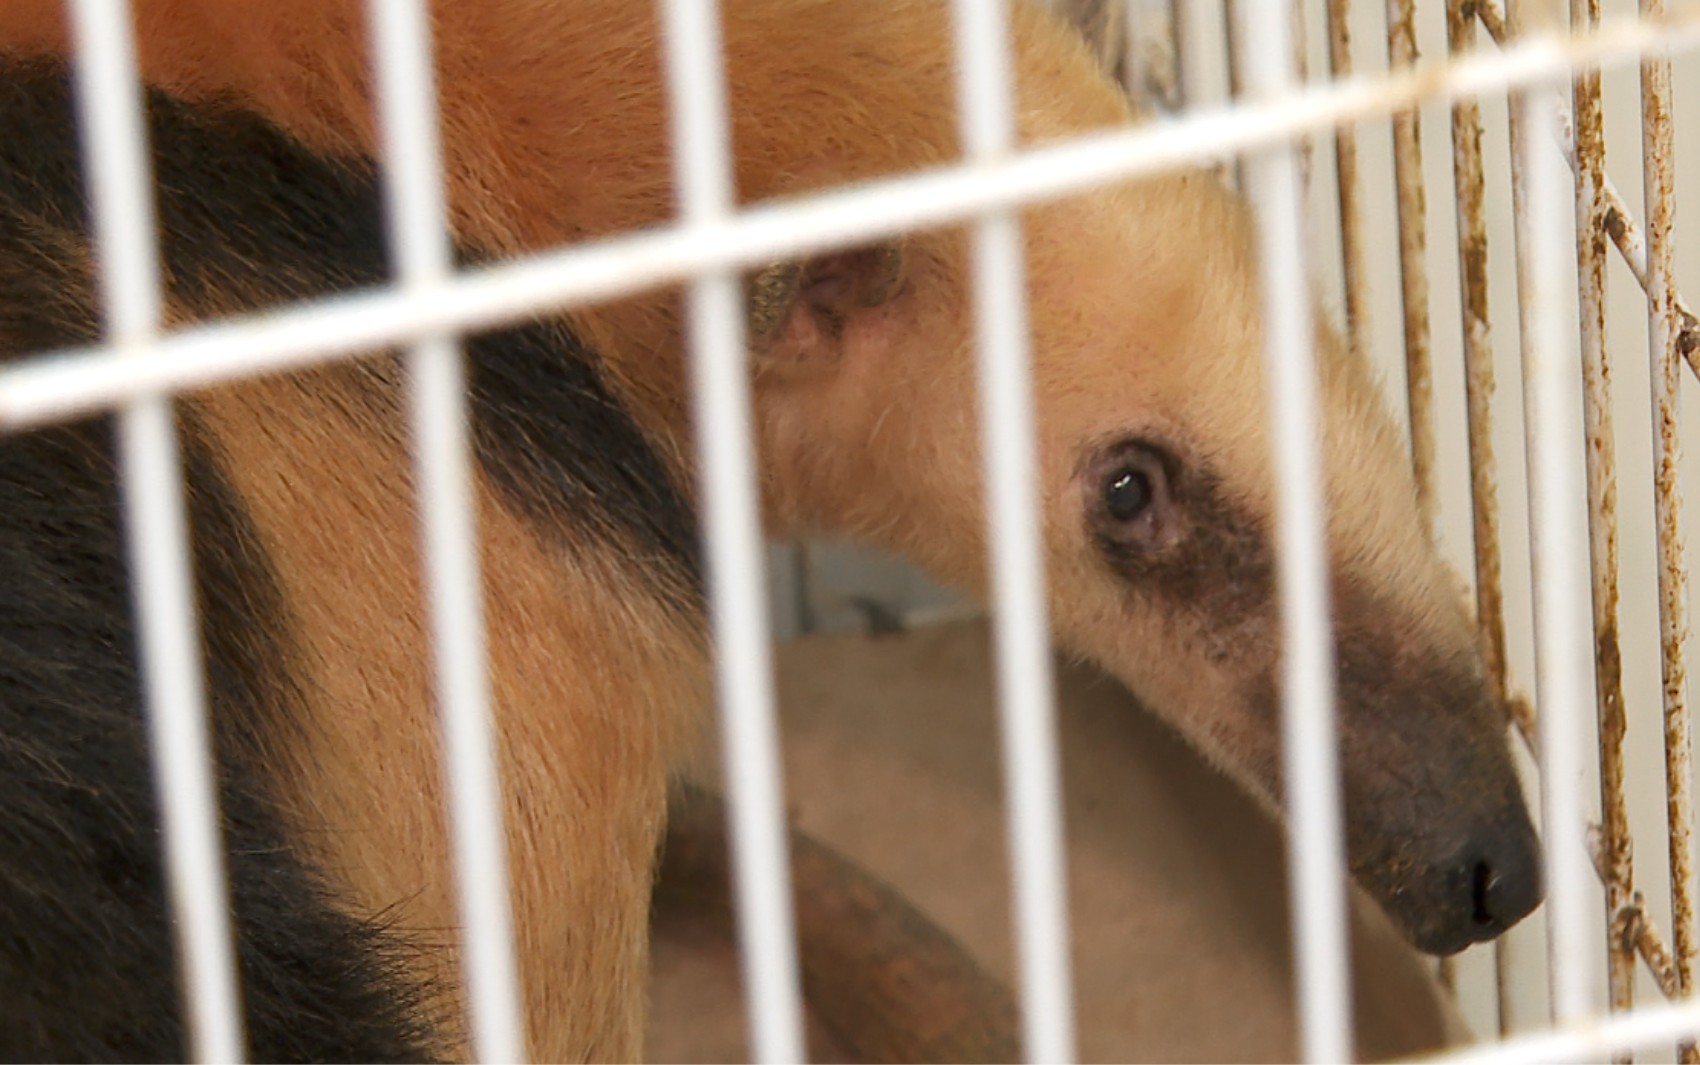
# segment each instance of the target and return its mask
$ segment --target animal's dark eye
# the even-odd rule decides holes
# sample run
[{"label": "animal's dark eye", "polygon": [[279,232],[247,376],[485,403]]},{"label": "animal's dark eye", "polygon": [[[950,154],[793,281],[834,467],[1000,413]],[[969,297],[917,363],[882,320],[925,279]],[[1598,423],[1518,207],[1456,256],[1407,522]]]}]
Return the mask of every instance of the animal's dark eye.
[{"label": "animal's dark eye", "polygon": [[1173,480],[1179,465],[1172,453],[1159,445],[1143,439],[1131,438],[1108,444],[1087,460],[1081,471],[1085,481],[1088,529],[1099,546],[1125,558],[1130,550],[1144,555],[1167,547],[1179,539],[1183,525],[1173,493]]},{"label": "animal's dark eye", "polygon": [[1130,466],[1117,469],[1111,473],[1104,489],[1104,505],[1110,517],[1125,522],[1134,520],[1147,510],[1153,500],[1153,488],[1149,476],[1142,470]]}]

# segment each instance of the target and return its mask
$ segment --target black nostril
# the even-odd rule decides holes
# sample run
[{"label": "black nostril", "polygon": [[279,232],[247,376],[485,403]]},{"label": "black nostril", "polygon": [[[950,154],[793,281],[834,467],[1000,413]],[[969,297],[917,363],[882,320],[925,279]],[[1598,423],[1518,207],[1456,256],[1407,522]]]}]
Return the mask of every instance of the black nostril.
[{"label": "black nostril", "polygon": [[1538,904],[1543,894],[1538,845],[1530,832],[1526,845],[1497,848],[1491,855],[1478,852],[1474,860],[1464,867],[1468,869],[1471,917],[1478,941],[1493,938],[1515,924]]},{"label": "black nostril", "polygon": [[1500,876],[1485,862],[1478,862],[1473,868],[1473,889],[1472,893],[1474,908],[1473,916],[1477,925],[1497,929],[1501,923],[1494,904],[1500,892]]}]

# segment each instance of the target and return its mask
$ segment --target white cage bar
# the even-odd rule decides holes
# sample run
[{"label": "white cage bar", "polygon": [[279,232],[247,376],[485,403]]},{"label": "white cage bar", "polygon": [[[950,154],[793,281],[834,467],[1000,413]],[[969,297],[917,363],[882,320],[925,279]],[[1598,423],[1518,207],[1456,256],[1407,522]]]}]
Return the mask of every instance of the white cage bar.
[{"label": "white cage bar", "polygon": [[[188,537],[185,490],[170,396],[143,392],[130,399],[118,418],[118,442],[142,677],[150,727],[155,788],[160,802],[168,887],[178,948],[190,1054],[200,1061],[233,1062],[246,1059],[223,841],[208,730],[203,666]],[[77,44],[77,85],[108,338],[114,358],[130,357],[156,338],[163,322],[157,229],[129,7],[123,0],[79,0],[70,6]]]},{"label": "white cage bar", "polygon": [[[1696,944],[1684,644],[1687,576],[1674,471],[1680,453],[1675,405],[1683,361],[1700,361],[1700,328],[1676,288],[1672,239],[1670,56],[1700,46],[1700,7],[1641,0],[1640,18],[1600,19],[1597,0],[1574,0],[1571,37],[1556,22],[1521,33],[1519,5],[1447,0],[1449,43],[1468,52],[1478,20],[1501,47],[1423,63],[1409,40],[1412,0],[1388,0],[1391,72],[1299,89],[1296,27],[1284,4],[1235,2],[1235,90],[1249,97],[1181,121],[1017,152],[1004,0],[957,0],[955,13],[966,160],[958,166],[740,211],[734,198],[716,3],[666,0],[666,71],[681,205],[679,224],[517,261],[455,272],[445,225],[429,34],[420,0],[371,0],[395,287],[162,335],[156,238],[126,3],[75,0],[84,123],[109,342],[0,369],[0,431],[117,407],[146,688],[194,1056],[239,1061],[243,1045],[171,394],[405,344],[474,1048],[480,1060],[516,1061],[524,1054],[484,646],[464,382],[456,335],[665,284],[687,284],[710,594],[751,1033],[757,1061],[803,1060],[799,996],[738,270],[922,226],[970,222],[1014,905],[1027,1052],[1033,1061],[1067,1061],[1075,1056],[1066,884],[1039,529],[1019,209],[1111,180],[1244,155],[1247,190],[1258,205],[1278,498],[1291,870],[1303,1045],[1308,1061],[1346,1060],[1351,1050],[1336,742],[1300,152],[1318,134],[1335,131],[1348,265],[1364,259],[1357,218],[1356,122],[1394,115],[1410,407],[1425,517],[1433,525],[1423,207],[1416,106],[1452,102],[1459,245],[1482,240],[1480,119],[1473,98],[1510,90],[1554,1028],[1448,1054],[1447,1061],[1586,1061],[1700,1033],[1700,1008],[1689,1002],[1630,1008],[1631,938],[1661,986],[1673,998],[1690,990]],[[1591,620],[1616,617],[1614,490],[1599,271],[1609,233],[1647,296],[1659,480],[1658,511],[1674,951],[1637,907],[1622,812],[1621,677],[1597,675],[1604,829],[1594,859],[1607,889],[1611,1018],[1589,1002],[1585,819],[1581,803]],[[1478,606],[1491,669],[1508,691],[1490,402],[1486,279],[1462,267]],[[1645,240],[1598,155],[1598,74],[1576,84],[1575,122],[1558,100],[1575,70],[1639,62],[1643,73]],[[1567,324],[1549,309],[1567,286],[1557,145],[1577,172],[1581,371]],[[1354,348],[1368,344],[1362,269],[1348,269],[1348,326]],[[1330,55],[1337,75],[1349,71],[1345,3],[1330,3]],[[1573,518],[1586,497],[1592,517],[1592,611],[1580,576],[1590,555]]]},{"label": "white cage bar", "polygon": [[[1315,338],[1304,237],[1302,161],[1297,147],[1270,148],[1246,159],[1241,172],[1257,214],[1270,432],[1276,485],[1277,584],[1282,620],[1282,710],[1286,797],[1290,819],[1289,864],[1293,943],[1304,1058],[1313,1062],[1349,1061],[1353,1054],[1345,908],[1345,872],[1327,552],[1325,542]],[[1239,3],[1238,37],[1245,92],[1266,98],[1289,90],[1297,81],[1288,13],[1273,3]]]},{"label": "white cage bar", "polygon": [[[525,1061],[499,776],[487,674],[481,574],[471,473],[464,363],[458,339],[446,333],[418,337],[407,356],[409,402],[430,623],[461,928],[461,964],[467,976],[469,1023],[473,1051],[481,1062]],[[443,194],[431,36],[421,0],[372,0],[369,8],[377,83],[388,237],[399,290],[427,299],[451,274],[453,266]]]},{"label": "white cage bar", "polygon": [[1597,33],[1572,40],[1540,35],[1491,56],[1478,55],[1449,64],[1425,64],[1405,74],[1306,89],[1274,101],[1203,110],[1187,121],[1087,137],[1023,151],[1004,161],[938,170],[805,197],[788,204],[747,208],[708,232],[673,226],[460,272],[431,299],[390,290],[328,299],[315,306],[184,328],[121,357],[99,346],[36,356],[0,374],[0,429],[13,430],[114,406],[136,395],[205,387],[237,377],[284,371],[440,332],[489,328],[515,321],[542,307],[565,309],[686,280],[715,269],[742,269],[921,227],[950,224],[1009,207],[1060,198],[1106,182],[1233,156],[1425,100],[1453,100],[1553,79],[1579,64],[1623,65],[1658,45],[1677,55],[1700,45],[1700,11],[1685,8],[1657,23],[1625,18],[1606,20]]},{"label": "white cage bar", "polygon": [[1558,126],[1550,91],[1536,82],[1514,96],[1511,115],[1518,291],[1535,598],[1536,683],[1542,716],[1540,739],[1544,842],[1546,850],[1549,976],[1554,1020],[1573,1021],[1588,1013],[1585,964],[1587,856],[1580,799],[1583,764],[1579,727],[1589,683],[1591,613],[1577,578],[1586,572],[1587,553],[1572,503],[1584,496],[1579,376],[1564,356],[1571,350],[1562,321],[1551,311],[1566,283],[1562,271],[1566,258],[1555,222],[1564,203],[1552,153]]},{"label": "white cage bar", "polygon": [[[708,578],[737,905],[749,1022],[756,1062],[804,1061],[803,1028],[771,659],[745,341],[739,278],[727,265],[700,272],[689,291],[688,319],[699,464],[703,486]],[[681,217],[686,231],[712,241],[734,208],[730,137],[716,0],[669,0],[664,9],[668,84]]]},{"label": "white cage bar", "polygon": [[[1071,1062],[1076,1058],[1057,743],[1039,511],[1028,328],[1020,222],[1013,209],[985,215],[973,230],[971,250],[988,541],[990,549],[1005,790],[1026,1054],[1034,1062]],[[969,163],[987,164],[1009,155],[1015,148],[1014,94],[1009,53],[1007,0],[957,0],[954,6],[962,135]]]}]

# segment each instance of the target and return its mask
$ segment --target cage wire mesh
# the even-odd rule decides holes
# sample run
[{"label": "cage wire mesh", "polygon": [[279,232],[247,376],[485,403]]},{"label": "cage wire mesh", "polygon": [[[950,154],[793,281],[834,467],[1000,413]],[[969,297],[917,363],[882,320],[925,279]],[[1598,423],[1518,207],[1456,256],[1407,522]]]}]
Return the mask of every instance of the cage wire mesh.
[{"label": "cage wire mesh", "polygon": [[[480,1060],[518,1060],[521,1042],[494,781],[457,335],[544,309],[577,306],[662,280],[688,284],[717,652],[753,1042],[759,1060],[800,1060],[802,1047],[751,445],[737,272],[785,256],[937,222],[971,223],[989,483],[997,631],[1027,1053],[1036,1061],[1074,1056],[1049,665],[1034,492],[1018,210],[1025,204],[1195,160],[1225,164],[1258,206],[1275,404],[1301,415],[1312,401],[1310,285],[1339,310],[1350,346],[1387,362],[1389,382],[1402,390],[1423,519],[1470,581],[1494,683],[1511,698],[1531,784],[1542,788],[1551,896],[1541,918],[1441,969],[1484,1041],[1450,1061],[1534,1061],[1693,1050],[1700,1008],[1688,1004],[1696,952],[1687,653],[1690,643],[1680,404],[1700,373],[1700,326],[1682,289],[1700,287],[1700,252],[1675,240],[1674,212],[1700,171],[1700,124],[1679,121],[1700,90],[1700,5],[1478,0],[1136,1],[1105,7],[1104,53],[1134,95],[1162,116],[1151,125],[1027,151],[1014,149],[1004,5],[970,0],[955,5],[964,161],[937,171],[745,210],[734,209],[715,5],[698,0],[663,5],[681,211],[678,225],[495,266],[453,271],[446,242],[427,24],[417,0],[371,2],[396,285],[258,318],[165,329],[126,4],[75,0],[79,80],[110,329],[107,344],[0,369],[0,427],[19,430],[99,409],[119,409],[152,728],[195,1056],[236,1061],[243,1047],[207,752],[180,478],[167,406],[173,393],[394,345],[407,345],[437,664],[469,975],[472,1045]],[[1289,416],[1278,439],[1296,944],[1304,1049],[1310,1061],[1350,1056],[1337,784],[1313,419]]]}]

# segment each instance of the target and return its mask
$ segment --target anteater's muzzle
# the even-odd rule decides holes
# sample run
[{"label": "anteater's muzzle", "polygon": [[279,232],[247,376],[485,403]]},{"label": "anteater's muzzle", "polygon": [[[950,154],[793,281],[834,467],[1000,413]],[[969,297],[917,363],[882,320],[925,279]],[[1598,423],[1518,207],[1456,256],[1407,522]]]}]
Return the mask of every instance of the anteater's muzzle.
[{"label": "anteater's muzzle", "polygon": [[1373,875],[1363,878],[1416,947],[1433,955],[1453,954],[1475,943],[1495,939],[1534,909],[1544,897],[1539,845],[1526,817],[1519,816],[1475,833],[1453,853],[1427,866],[1416,859],[1404,875],[1385,878]]},{"label": "anteater's muzzle", "polygon": [[1362,613],[1348,609],[1339,611],[1340,716],[1348,856],[1353,875],[1374,895],[1419,949],[1445,955],[1500,935],[1530,912],[1544,897],[1540,843],[1529,816],[1507,742],[1508,715],[1483,675],[1478,657],[1466,646],[1448,652],[1399,632],[1387,612]]}]

